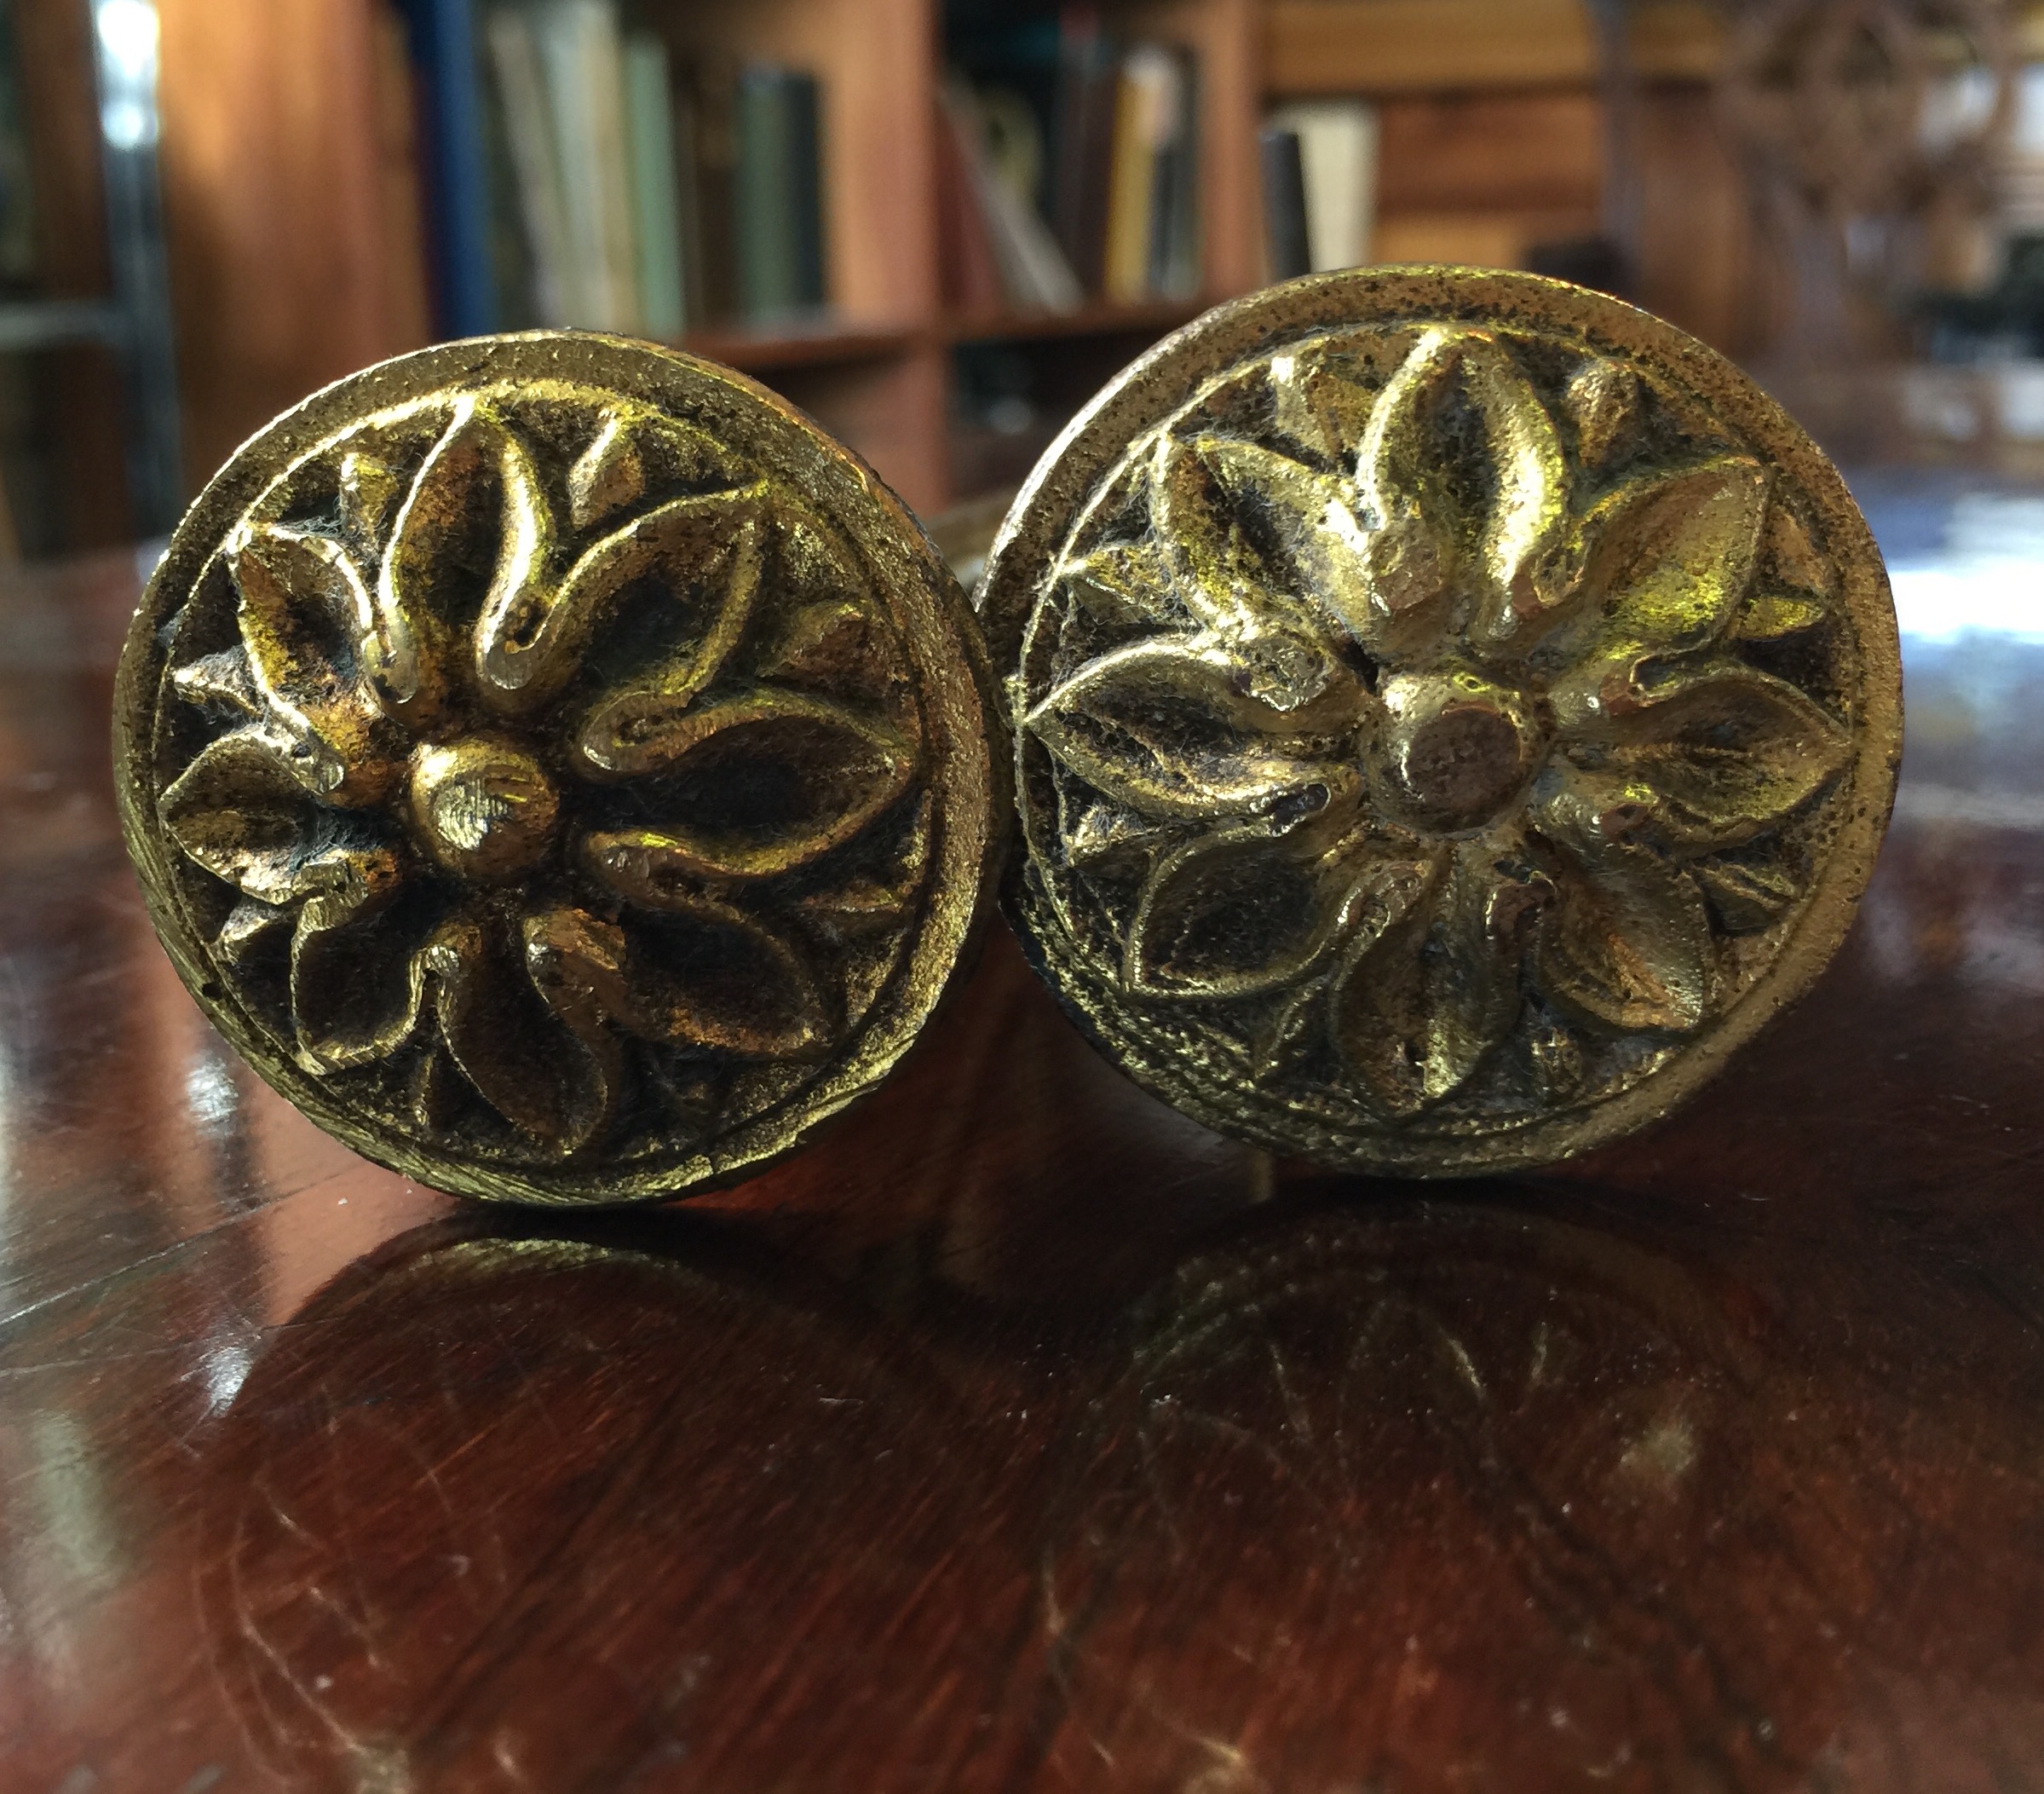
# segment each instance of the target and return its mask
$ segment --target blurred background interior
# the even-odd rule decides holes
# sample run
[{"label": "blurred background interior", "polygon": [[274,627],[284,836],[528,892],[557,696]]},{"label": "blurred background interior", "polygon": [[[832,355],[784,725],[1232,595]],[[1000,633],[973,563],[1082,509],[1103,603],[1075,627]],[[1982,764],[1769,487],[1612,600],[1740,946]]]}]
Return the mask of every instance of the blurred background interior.
[{"label": "blurred background interior", "polygon": [[927,516],[963,505],[992,515],[1080,403],[1137,351],[1212,303],[1289,274],[1377,262],[1438,260],[1552,271],[1635,298],[1751,367],[1851,470],[1902,573],[1906,622],[1948,631],[1984,607],[2027,621],[2029,545],[2043,541],[2044,345],[2044,6],[2006,0],[3,0],[0,13],[0,555],[29,561],[158,535],[236,442],[320,384],[428,341],[542,324],[606,328],[682,342],[759,374],[854,444]]}]

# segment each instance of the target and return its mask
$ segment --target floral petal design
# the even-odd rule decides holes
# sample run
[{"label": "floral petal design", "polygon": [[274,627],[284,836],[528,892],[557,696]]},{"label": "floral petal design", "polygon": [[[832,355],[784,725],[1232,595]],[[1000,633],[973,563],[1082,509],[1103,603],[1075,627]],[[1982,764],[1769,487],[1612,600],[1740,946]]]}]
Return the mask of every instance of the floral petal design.
[{"label": "floral petal design", "polygon": [[1239,634],[1257,628],[1263,607],[1257,600],[1261,569],[1257,566],[1198,443],[1167,436],[1159,445],[1152,477],[1151,506],[1154,536],[1174,594],[1198,622],[1222,634]]},{"label": "floral petal design", "polygon": [[683,603],[700,584],[723,580],[724,589],[697,661],[710,678],[741,631],[755,587],[764,517],[760,487],[679,499],[658,506],[587,550],[554,591],[520,590],[500,583],[485,609],[476,636],[476,666],[486,700],[502,711],[516,712],[550,700],[568,683],[596,626],[639,580],[658,579]]},{"label": "floral petal design", "polygon": [[1162,622],[1171,609],[1170,580],[1162,554],[1153,545],[1118,544],[1095,551],[1066,570],[1067,590],[1093,614],[1114,624]]},{"label": "floral petal design", "polygon": [[619,1019],[640,1038],[665,1044],[709,1048],[761,1060],[799,1060],[825,1050],[832,1035],[829,1013],[814,975],[800,953],[780,933],[736,905],[721,902],[676,880],[659,888],[657,918],[645,918],[632,930],[628,984],[624,986]]},{"label": "floral petal design", "polygon": [[224,710],[246,721],[261,721],[267,712],[264,695],[257,685],[246,649],[238,648],[221,651],[175,669],[170,677],[174,688],[187,702]]},{"label": "floral petal design", "polygon": [[1736,639],[1765,642],[1780,640],[1812,628],[1822,621],[1828,614],[1828,605],[1807,594],[1782,591],[1762,591],[1750,595],[1739,614],[1731,632]]},{"label": "floral petal design", "polygon": [[1757,589],[1748,597],[1734,625],[1733,635],[1745,640],[1773,641],[1812,628],[1828,615],[1836,596],[1836,578],[1830,563],[1818,554],[1806,528],[1788,505],[1777,502],[1771,507]]},{"label": "floral petal design", "polygon": [[1650,1030],[1681,1034],[1698,1027],[1707,1011],[1713,957],[1707,909],[1695,880],[1633,839],[1641,826],[1643,788],[1578,775],[1557,777],[1537,806],[1534,820],[1539,832],[1563,852],[1557,901],[1540,920],[1533,958],[1536,981],[1552,1001],[1576,1020],[1621,1031]]},{"label": "floral petal design", "polygon": [[[640,738],[627,747],[612,739],[602,745],[613,764],[623,759],[630,776],[659,772],[669,781],[663,805],[670,819],[659,829],[592,838],[619,853],[657,851],[663,862],[706,878],[753,879],[776,876],[804,866],[852,839],[906,792],[918,761],[914,749],[884,725],[846,706],[793,692],[759,688],[745,695],[649,720]],[[592,758],[587,729],[580,739],[584,759]]]},{"label": "floral petal design", "polygon": [[382,657],[373,674],[387,712],[417,731],[435,727],[453,699],[478,602],[475,585],[487,578],[480,608],[484,615],[522,614],[538,598],[555,551],[553,519],[530,453],[490,407],[468,398],[458,407],[448,429],[430,453],[400,510],[379,574],[376,600]]},{"label": "floral petal design", "polygon": [[158,809],[165,830],[184,852],[204,869],[259,901],[281,905],[295,898],[302,842],[311,836],[318,812],[309,795],[280,764],[277,745],[251,729],[222,736],[207,746],[159,799]]},{"label": "floral petal design", "polygon": [[[712,552],[711,561],[724,560],[725,588],[703,632],[640,679],[610,689],[591,711],[575,736],[575,748],[590,776],[608,779],[630,778],[659,768],[674,757],[662,747],[672,731],[690,727],[685,714],[694,700],[723,669],[751,622],[759,586],[765,522],[748,515],[739,521],[726,550]],[[783,655],[783,666],[797,656]]]},{"label": "floral petal design", "polygon": [[1409,1116],[1446,1099],[1464,1086],[1516,1022],[1523,1002],[1518,974],[1527,925],[1547,896],[1546,883],[1479,840],[1458,845],[1434,883],[1432,903],[1417,904],[1402,921],[1373,937],[1362,935],[1345,957],[1333,989],[1334,1030],[1342,1053],[1380,1103],[1394,1115]]},{"label": "floral petal design", "polygon": [[1790,908],[1798,895],[1794,881],[1782,870],[1707,859],[1690,869],[1726,931],[1734,934],[1755,932],[1768,927]]},{"label": "floral petal design", "polygon": [[[436,981],[435,1007],[443,1040],[458,1068],[493,1110],[533,1141],[566,1157],[595,1138],[608,1118],[619,1063],[612,1042],[599,1052],[560,1021],[527,972],[531,950],[523,930],[516,941],[507,937],[499,923],[467,918],[444,926],[421,955],[422,969]],[[537,955],[542,976],[555,975],[544,942]]]},{"label": "floral petal design", "polygon": [[577,531],[587,530],[645,495],[648,479],[639,442],[638,419],[621,409],[609,413],[594,441],[569,472],[570,525]]},{"label": "floral petal design", "polygon": [[1370,627],[1367,537],[1353,508],[1348,483],[1252,441],[1209,434],[1170,444],[1160,482],[1171,496],[1165,540],[1190,588],[1206,600],[1195,607],[1208,620],[1251,633],[1268,626],[1267,607],[1257,596],[1269,578],[1244,565],[1243,521],[1257,525],[1296,568],[1305,592],[1337,624],[1360,636]]},{"label": "floral petal design", "polygon": [[1329,786],[1339,770],[1316,758],[1294,718],[1248,692],[1247,671],[1214,637],[1159,637],[1114,651],[1088,664],[1028,715],[1024,724],[1059,760],[1106,795],[1149,816],[1200,821],[1219,812],[1253,812]]},{"label": "floral petal design", "polygon": [[1673,839],[1687,846],[1722,847],[1741,844],[1809,800],[1840,775],[1851,757],[1848,734],[1798,688],[1734,660],[1717,660],[1694,666],[1643,690],[1638,701],[1610,720],[1611,770],[1651,791],[1654,819]]},{"label": "floral petal design", "polygon": [[1330,366],[1321,355],[1285,353],[1273,359],[1270,376],[1279,429],[1340,466],[1350,466],[1367,431],[1376,395]]},{"label": "floral petal design", "polygon": [[1602,611],[1598,659],[1679,652],[1710,644],[1724,635],[1753,580],[1767,506],[1768,476],[1758,462],[1742,456],[1724,456],[1674,475],[1645,476],[1622,486],[1596,505],[1582,524],[1586,594]]},{"label": "floral petal design", "polygon": [[[857,605],[847,601],[825,601],[808,605],[795,614],[759,661],[759,670],[769,679],[791,679],[798,684],[839,684],[855,678],[864,663],[872,636],[872,619]],[[742,631],[724,626],[718,631],[734,640]]]},{"label": "floral petal design", "polygon": [[319,808],[286,770],[277,745],[254,730],[243,730],[210,742],[159,799],[158,811],[167,833],[192,860],[251,898],[276,906],[292,903],[307,894],[330,889],[338,865],[352,866],[365,884],[380,886],[396,879],[396,858],[389,849],[336,843],[320,825]]},{"label": "floral petal design", "polygon": [[[1524,627],[1541,621],[1566,591],[1557,587],[1549,563],[1563,541],[1567,522],[1568,480],[1557,431],[1539,398],[1504,348],[1484,333],[1429,331],[1386,387],[1361,450],[1358,475],[1367,510],[1377,522],[1365,554],[1375,604],[1394,620],[1434,603],[1455,583],[1469,555],[1483,595],[1476,629],[1480,642],[1501,645]],[[1376,631],[1358,637],[1370,644]]]},{"label": "floral petal design", "polygon": [[1300,857],[1293,845],[1267,829],[1248,828],[1202,836],[1163,857],[1146,883],[1128,933],[1125,972],[1129,990],[1138,995],[1225,999],[1258,994],[1302,978],[1332,946],[1339,917],[1339,887],[1331,888],[1327,872]]},{"label": "floral petal design", "polygon": [[227,548],[227,562],[239,597],[238,621],[248,660],[270,721],[292,741],[291,773],[309,792],[347,806],[371,803],[382,797],[395,771],[375,706],[357,672],[365,637],[371,634],[369,598],[351,559],[337,543],[324,537],[267,527],[238,532]]},{"label": "floral petal design", "polygon": [[1631,431],[1637,416],[1641,387],[1636,372],[1621,363],[1601,356],[1586,362],[1570,379],[1564,397],[1564,408],[1575,430],[1578,458],[1586,469],[1594,470],[1604,467]]},{"label": "floral petal design", "polygon": [[290,974],[291,1009],[301,1059],[321,1072],[343,1070],[380,1059],[397,1051],[414,1034],[421,1012],[426,984],[422,932],[400,906],[366,903],[344,888],[304,905],[292,943]]}]

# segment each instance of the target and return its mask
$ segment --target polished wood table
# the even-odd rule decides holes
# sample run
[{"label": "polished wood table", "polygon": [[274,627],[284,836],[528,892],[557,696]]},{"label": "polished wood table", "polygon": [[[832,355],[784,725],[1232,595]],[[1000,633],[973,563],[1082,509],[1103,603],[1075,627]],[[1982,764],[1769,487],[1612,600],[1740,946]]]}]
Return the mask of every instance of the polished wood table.
[{"label": "polished wood table", "polygon": [[0,1788],[10,1794],[188,1794],[264,1789],[797,1794],[1114,1789],[1212,1794],[2044,1789],[2044,649],[2003,635],[1911,642],[1911,743],[1899,819],[1854,937],[1821,988],[1676,1122],[1539,1181],[1421,1185],[1287,1175],[1153,1105],[1081,1047],[1003,938],[910,1071],[811,1156],[750,1186],[671,1212],[570,1222],[474,1211],[360,1162],[268,1095],[199,1020],[153,940],[115,834],[106,738],[112,665],[137,573],[122,559],[0,586]]}]

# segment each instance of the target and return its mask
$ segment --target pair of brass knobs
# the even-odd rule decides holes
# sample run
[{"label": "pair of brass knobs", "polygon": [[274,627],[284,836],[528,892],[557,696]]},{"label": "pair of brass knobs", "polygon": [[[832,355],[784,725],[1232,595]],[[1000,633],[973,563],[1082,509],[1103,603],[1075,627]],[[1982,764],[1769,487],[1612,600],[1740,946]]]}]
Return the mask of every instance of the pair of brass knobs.
[{"label": "pair of brass knobs", "polygon": [[1050,451],[1005,522],[973,609],[908,512],[861,463],[779,399],[730,371],[642,343],[559,333],[458,343],[384,364],[319,394],[243,447],[191,510],[146,594],[122,663],[115,728],[123,822],[158,928],[184,980],[227,1037],[290,1101],[366,1157],[454,1193],[550,1205],[671,1199],[760,1169],[885,1078],[931,1019],[998,891],[1028,954],[1074,1019],[1116,1064],[1191,1116],[1274,1151],[1346,1168],[1425,1174],[1510,1169],[1559,1159],[1665,1114],[1816,977],[1837,948],[1871,870],[1891,802],[1902,724],[1895,621],[1879,554],[1835,470],[1788,418],[1727,362],[1667,325],[1610,299],[1529,276],[1407,268],[1309,279],[1219,308],[1112,382]]}]

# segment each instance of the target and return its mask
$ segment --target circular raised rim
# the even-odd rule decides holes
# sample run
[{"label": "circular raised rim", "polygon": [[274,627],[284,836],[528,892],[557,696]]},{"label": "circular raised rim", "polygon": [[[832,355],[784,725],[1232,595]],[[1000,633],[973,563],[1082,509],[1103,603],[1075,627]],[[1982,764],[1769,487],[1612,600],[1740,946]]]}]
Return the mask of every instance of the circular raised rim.
[{"label": "circular raised rim", "polygon": [[[485,1200],[553,1207],[614,1207],[672,1200],[745,1180],[799,1151],[886,1079],[921,1036],[975,956],[999,885],[1011,813],[996,689],[976,620],[963,591],[913,513],[862,459],[777,394],[723,365],[645,342],[584,332],[539,332],[447,343],[396,358],[331,384],[274,420],[240,446],[186,512],[146,588],[124,644],[114,689],[113,744],[116,793],[124,837],[158,937],[199,1008],[266,1082],[322,1128],[366,1158],[435,1189]],[[920,683],[937,804],[929,902],[911,949],[861,1030],[819,1079],[718,1138],[692,1158],[664,1168],[607,1171],[570,1160],[559,1171],[487,1163],[387,1134],[295,1064],[289,1049],[233,999],[178,891],[153,776],[153,740],[168,655],[164,626],[189,597],[235,522],[290,468],[351,423],[443,388],[554,376],[654,395],[699,423],[705,409],[741,410],[765,441],[746,451],[797,486],[847,534],[874,571],[890,575],[890,611]]]},{"label": "circular raised rim", "polygon": [[[1851,803],[1797,923],[1766,970],[1726,1013],[1684,1045],[1676,1059],[1615,1096],[1500,1134],[1403,1142],[1387,1133],[1351,1151],[1313,1155],[1337,1168],[1414,1175],[1492,1175],[1555,1163],[1620,1139],[1669,1114],[1712,1079],[1767,1023],[1806,993],[1842,945],[1869,880],[1892,808],[1903,741],[1900,645],[1884,562],[1836,467],[1787,412],[1724,356],[1667,322],[1620,300],[1546,276],[1415,264],[1304,277],[1216,307],[1154,346],[1103,388],[1041,457],[1005,521],[975,602],[1001,677],[1018,666],[1022,637],[1045,575],[1094,486],[1136,438],[1168,420],[1213,373],[1322,332],[1412,320],[1552,331],[1558,322],[1600,349],[1655,364],[1707,396],[1723,418],[1794,478],[1818,512],[1840,564],[1842,607],[1851,620],[1861,661]],[[1056,930],[1032,890],[1028,853],[1017,852],[1003,890],[1003,906],[1030,960],[1074,1023],[1131,1079],[1201,1124],[1285,1157],[1300,1149],[1279,1129],[1234,1112],[1196,1081],[1180,1077],[1073,999]],[[1022,737],[1003,715],[1013,739],[1009,776],[1020,811]]]}]

